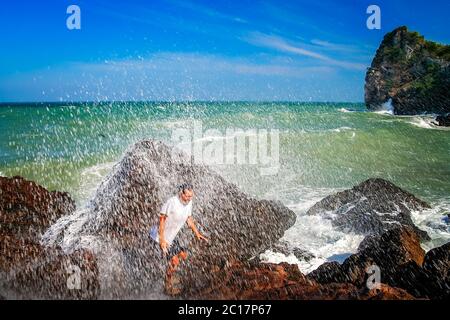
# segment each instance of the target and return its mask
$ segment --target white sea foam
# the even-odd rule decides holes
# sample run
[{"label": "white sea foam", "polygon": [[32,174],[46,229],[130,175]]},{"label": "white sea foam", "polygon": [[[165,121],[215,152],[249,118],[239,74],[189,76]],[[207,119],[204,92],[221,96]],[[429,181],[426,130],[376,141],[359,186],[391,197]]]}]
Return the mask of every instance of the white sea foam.
[{"label": "white sea foam", "polygon": [[431,209],[420,211],[412,211],[412,218],[414,223],[421,229],[427,232],[432,240],[422,243],[422,247],[427,251],[431,249],[442,245],[450,241],[450,222],[447,214],[450,214],[450,201],[441,201],[441,202],[433,204]]},{"label": "white sea foam", "polygon": [[394,114],[390,111],[386,110],[378,110],[373,112],[379,114],[384,115],[388,115],[390,116]]},{"label": "white sea foam", "polygon": [[394,109],[392,103],[392,99],[389,99],[387,102],[383,103],[380,110],[375,111],[375,113],[389,115],[393,115],[394,113]]},{"label": "white sea foam", "polygon": [[[295,190],[291,189],[283,189],[277,190],[280,199],[292,210],[298,215],[295,225],[287,231],[282,239],[293,247],[297,247],[312,253],[315,257],[308,261],[300,260],[292,254],[286,256],[281,253],[268,250],[260,256],[262,261],[274,263],[286,262],[297,264],[302,272],[306,274],[314,270],[326,261],[337,261],[341,263],[351,254],[355,253],[364,236],[351,233],[345,233],[335,229],[331,224],[332,216],[326,214],[309,216],[305,214],[309,208],[329,194],[333,194],[341,190],[333,189],[300,187]],[[412,211],[412,218],[415,224],[430,235],[431,240],[421,245],[426,251],[444,244],[450,241],[450,225],[446,214],[450,214],[450,201],[448,202],[441,202],[432,205],[432,209],[421,211]],[[303,199],[299,202],[293,203],[291,199]],[[391,214],[379,212],[379,215]],[[272,198],[274,196],[264,195]]]},{"label": "white sea foam", "polygon": [[332,129],[330,129],[330,131],[337,132],[345,131],[350,130],[354,130],[354,129],[350,127],[343,126],[338,128]]},{"label": "white sea foam", "polygon": [[[298,215],[294,226],[286,231],[282,239],[287,242],[293,247],[298,247],[311,253],[316,257],[308,261],[297,259],[293,254],[286,256],[281,253],[268,250],[259,257],[266,262],[276,263],[285,262],[297,264],[302,272],[306,274],[314,270],[326,261],[337,261],[342,262],[342,258],[356,252],[357,249],[364,236],[339,231],[334,228],[331,223],[330,217],[325,215],[306,215],[307,210],[313,205],[328,195],[340,191],[340,189],[322,188],[313,188],[302,186],[293,189],[280,189],[276,191],[281,196],[279,199]],[[297,203],[287,199],[303,199]],[[274,195],[264,195],[272,199]]]},{"label": "white sea foam", "polygon": [[406,116],[408,122],[413,125],[424,129],[443,130],[450,130],[450,128],[449,127],[439,126],[435,124],[434,117],[426,116],[420,117],[416,116],[412,117],[410,116]]},{"label": "white sea foam", "polygon": [[100,184],[102,180],[111,170],[115,163],[116,162],[107,162],[94,165],[90,167],[85,168],[80,174],[80,179],[81,183],[76,193],[77,197],[81,203],[78,204],[82,205],[93,195]]},{"label": "white sea foam", "polygon": [[432,122],[431,124],[431,119],[427,119],[419,117],[415,117],[411,119],[410,123],[416,126],[421,128],[432,129],[433,127]]},{"label": "white sea foam", "polygon": [[294,247],[298,247],[313,254],[314,258],[309,261],[299,260],[292,254],[288,256],[268,250],[260,256],[263,261],[275,263],[285,262],[297,264],[302,272],[306,274],[314,270],[326,261],[335,261],[342,262],[344,258],[356,252],[359,245],[365,236],[349,233],[347,234],[336,230],[331,224],[331,221],[320,216],[298,215],[296,223],[293,227],[287,230],[283,238],[287,242]]}]

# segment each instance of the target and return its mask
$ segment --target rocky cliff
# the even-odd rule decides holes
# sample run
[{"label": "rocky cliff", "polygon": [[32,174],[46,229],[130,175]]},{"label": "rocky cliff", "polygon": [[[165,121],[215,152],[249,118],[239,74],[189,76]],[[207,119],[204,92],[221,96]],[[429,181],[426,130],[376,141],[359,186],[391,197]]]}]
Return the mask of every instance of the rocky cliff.
[{"label": "rocky cliff", "polygon": [[433,113],[443,114],[450,112],[450,68],[450,46],[425,40],[419,33],[408,31],[407,27],[402,26],[385,35],[384,39],[378,49],[370,67],[367,71],[365,85],[365,102],[368,110],[379,110],[383,104],[391,100],[394,113],[406,115],[410,114]]}]

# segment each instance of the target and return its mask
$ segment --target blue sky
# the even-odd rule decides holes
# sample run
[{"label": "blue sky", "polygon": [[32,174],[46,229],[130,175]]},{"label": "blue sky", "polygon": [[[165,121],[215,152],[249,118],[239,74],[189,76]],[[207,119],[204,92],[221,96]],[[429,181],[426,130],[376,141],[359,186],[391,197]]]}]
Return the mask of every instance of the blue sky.
[{"label": "blue sky", "polygon": [[[449,1],[367,1],[363,0],[319,1],[250,1],[138,0],[121,1],[93,0],[60,0],[22,1],[6,1],[0,5],[0,101],[158,100],[285,100],[308,101],[363,101],[365,71],[385,33],[405,24],[412,30],[418,31],[428,39],[450,44],[450,29],[448,25]],[[67,8],[72,3],[81,8],[81,30],[68,30],[66,26]],[[374,3],[381,8],[381,30],[368,30],[366,8]]]}]

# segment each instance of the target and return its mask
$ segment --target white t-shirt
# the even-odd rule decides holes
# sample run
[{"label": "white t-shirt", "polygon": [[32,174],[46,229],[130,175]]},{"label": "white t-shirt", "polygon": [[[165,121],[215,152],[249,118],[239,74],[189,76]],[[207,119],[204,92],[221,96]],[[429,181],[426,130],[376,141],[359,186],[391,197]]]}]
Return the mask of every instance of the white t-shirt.
[{"label": "white t-shirt", "polygon": [[[192,200],[187,204],[183,204],[177,194],[166,201],[166,202],[162,207],[160,213],[167,216],[165,223],[164,234],[164,238],[170,246],[173,241],[180,230],[186,222],[188,217],[192,215]],[[155,241],[159,243],[159,225],[152,227],[151,236]]]}]

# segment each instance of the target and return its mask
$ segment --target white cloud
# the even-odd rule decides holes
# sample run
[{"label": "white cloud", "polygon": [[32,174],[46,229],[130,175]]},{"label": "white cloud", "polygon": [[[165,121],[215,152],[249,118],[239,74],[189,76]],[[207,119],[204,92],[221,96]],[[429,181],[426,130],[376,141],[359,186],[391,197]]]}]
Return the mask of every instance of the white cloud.
[{"label": "white cloud", "polygon": [[[253,45],[259,46],[275,50],[286,53],[304,56],[319,60],[333,66],[342,67],[342,68],[358,70],[365,70],[367,66],[365,64],[353,62],[337,60],[323,54],[310,50],[300,47],[297,43],[297,45],[292,44],[292,42],[287,39],[278,36],[270,35],[258,32],[252,32],[247,36],[243,38],[243,40]],[[330,46],[330,43],[326,43],[322,41],[321,44]],[[316,42],[317,45],[317,39]]]}]

